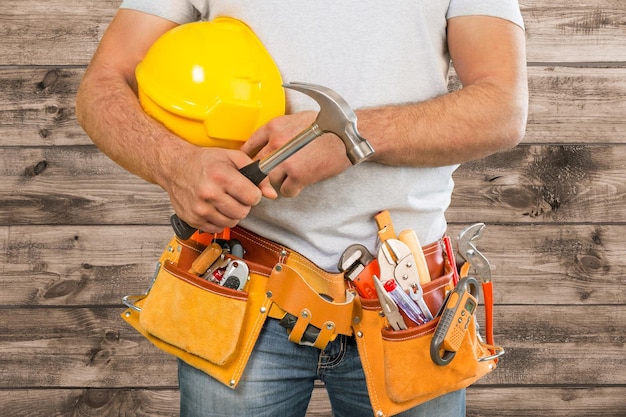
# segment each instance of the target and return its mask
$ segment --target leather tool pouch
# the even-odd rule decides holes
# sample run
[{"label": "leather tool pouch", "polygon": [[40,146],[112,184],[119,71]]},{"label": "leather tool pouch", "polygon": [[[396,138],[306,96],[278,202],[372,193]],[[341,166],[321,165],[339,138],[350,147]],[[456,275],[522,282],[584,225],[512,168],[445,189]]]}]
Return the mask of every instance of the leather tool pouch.
[{"label": "leather tool pouch", "polygon": [[233,388],[237,385],[265,320],[272,302],[266,295],[266,287],[270,269],[262,266],[249,263],[250,279],[244,291],[239,291],[224,287],[187,272],[194,259],[200,254],[203,248],[191,241],[183,241],[173,238],[161,256],[151,287],[146,295],[125,297],[124,302],[129,308],[122,313],[122,318],[126,321],[157,347],[177,357],[212,376],[224,384]]},{"label": "leather tool pouch", "polygon": [[[353,327],[366,378],[370,400],[376,417],[389,416],[397,414],[441,395],[467,387],[495,368],[497,361],[493,353],[500,347],[492,347],[482,343],[476,331],[473,317],[462,343],[453,360],[447,366],[439,366],[432,361],[430,355],[430,347],[439,317],[420,326],[398,331],[392,330],[381,312],[381,307],[377,300],[369,300],[363,299],[359,310],[355,312]],[[423,285],[424,299],[431,312],[438,312],[444,301],[446,293],[453,287],[449,266],[446,262],[446,274]]]},{"label": "leather tool pouch", "polygon": [[[182,241],[174,237],[164,250],[147,294],[124,297],[127,307],[121,317],[157,347],[214,377],[227,386],[236,388],[267,316],[282,320],[289,315],[293,320],[289,333],[290,341],[311,345],[322,349],[339,334],[355,336],[364,370],[371,403],[377,416],[394,415],[443,394],[466,387],[494,369],[497,361],[492,353],[499,349],[481,343],[473,324],[465,335],[461,347],[448,365],[440,366],[433,363],[430,357],[430,346],[439,318],[420,326],[398,331],[390,329],[377,299],[362,299],[346,286],[342,274],[332,274],[324,271],[302,256],[240,228],[233,228],[232,237],[241,241],[246,251],[244,259],[250,270],[250,278],[243,291],[233,290],[213,283],[187,272],[205,246],[192,240]],[[423,286],[425,300],[431,312],[437,312],[443,303],[446,292],[452,288],[451,268],[447,263],[444,271],[431,269],[431,277],[444,275]],[[315,339],[307,341],[305,336],[310,329],[314,329]]]},{"label": "leather tool pouch", "polygon": [[[356,303],[354,292],[346,290],[342,274],[330,274],[320,269],[301,255],[240,228],[233,228],[230,236],[240,240],[246,251],[244,258],[250,272],[250,278],[243,291],[233,290],[186,272],[206,246],[191,239],[182,241],[175,237],[168,244],[161,257],[149,290],[145,295],[124,297],[124,303],[128,306],[121,317],[157,347],[199,369],[233,389],[237,386],[267,316],[282,320],[288,315],[294,319],[289,328],[289,339],[296,343],[314,346],[322,349],[339,334],[352,335],[351,321]],[[314,337],[309,341],[305,336],[312,328]]]}]

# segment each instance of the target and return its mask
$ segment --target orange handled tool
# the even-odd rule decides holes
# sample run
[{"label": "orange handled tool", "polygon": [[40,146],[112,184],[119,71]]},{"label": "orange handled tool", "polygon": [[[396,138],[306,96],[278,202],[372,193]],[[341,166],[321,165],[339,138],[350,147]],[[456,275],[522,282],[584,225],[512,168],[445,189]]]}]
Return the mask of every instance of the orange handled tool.
[{"label": "orange handled tool", "polygon": [[[485,308],[486,330],[486,339],[488,344],[493,344],[493,292],[491,276],[491,268],[488,260],[475,246],[474,241],[480,238],[485,227],[485,223],[478,223],[464,229],[459,235],[458,248],[459,254],[473,267],[476,272],[476,277],[481,281],[482,285]],[[461,274],[466,274],[467,268],[461,268],[466,270]]]},{"label": "orange handled tool", "polygon": [[397,238],[408,246],[414,256],[419,277],[420,284],[424,285],[431,281],[431,279],[424,253],[415,231],[410,229],[408,230],[403,230]]},{"label": "orange handled tool", "polygon": [[202,253],[194,260],[188,272],[194,275],[198,276],[204,274],[211,265],[219,258],[223,251],[222,247],[217,243],[212,243],[204,249]]}]

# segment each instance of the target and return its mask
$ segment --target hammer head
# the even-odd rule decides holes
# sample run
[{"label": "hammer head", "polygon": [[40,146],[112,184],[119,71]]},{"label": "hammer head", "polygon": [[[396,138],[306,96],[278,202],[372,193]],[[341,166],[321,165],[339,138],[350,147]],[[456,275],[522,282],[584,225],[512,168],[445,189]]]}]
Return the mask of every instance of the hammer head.
[{"label": "hammer head", "polygon": [[352,164],[355,165],[367,159],[375,153],[369,142],[358,133],[357,126],[357,116],[345,100],[338,94],[334,91],[326,87],[313,84],[295,82],[283,85],[285,88],[289,88],[305,94],[316,100],[320,108],[318,115],[314,123],[321,132],[328,133],[333,133],[341,139],[345,146],[347,155]]}]

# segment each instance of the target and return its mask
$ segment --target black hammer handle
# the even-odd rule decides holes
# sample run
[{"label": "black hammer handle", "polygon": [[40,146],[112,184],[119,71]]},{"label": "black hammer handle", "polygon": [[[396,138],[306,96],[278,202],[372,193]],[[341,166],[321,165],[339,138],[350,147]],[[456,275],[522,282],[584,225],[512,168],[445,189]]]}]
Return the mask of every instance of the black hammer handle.
[{"label": "black hammer handle", "polygon": [[[170,218],[172,227],[177,237],[183,240],[189,239],[197,230],[178,217],[175,213]],[[260,184],[267,175],[260,167],[260,161],[257,160],[242,168],[239,171],[257,186]]]}]

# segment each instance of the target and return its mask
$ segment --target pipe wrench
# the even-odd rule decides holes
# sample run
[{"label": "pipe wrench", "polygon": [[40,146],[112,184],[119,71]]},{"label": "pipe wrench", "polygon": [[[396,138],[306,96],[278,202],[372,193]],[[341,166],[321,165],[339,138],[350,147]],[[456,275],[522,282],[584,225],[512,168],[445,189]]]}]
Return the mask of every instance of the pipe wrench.
[{"label": "pipe wrench", "polygon": [[458,242],[458,251],[461,257],[474,269],[476,278],[481,281],[485,306],[486,332],[486,339],[488,344],[493,344],[493,295],[491,269],[488,259],[476,248],[475,241],[479,240],[485,227],[485,223],[477,223],[466,228],[460,232]]},{"label": "pipe wrench", "polygon": [[410,248],[403,242],[397,239],[390,238],[385,240],[380,246],[378,254],[378,261],[381,277],[385,281],[389,279],[395,279],[402,290],[407,291],[419,307],[426,318],[432,320],[433,317],[423,298],[423,291],[421,286],[420,279],[414,255]]},{"label": "pipe wrench", "polygon": [[344,273],[344,277],[351,281],[358,294],[363,298],[376,299],[377,295],[373,280],[373,276],[378,273],[378,262],[364,245],[360,244],[353,244],[346,249],[341,256],[338,265],[338,270]]}]

